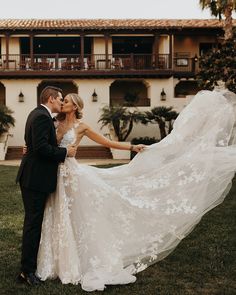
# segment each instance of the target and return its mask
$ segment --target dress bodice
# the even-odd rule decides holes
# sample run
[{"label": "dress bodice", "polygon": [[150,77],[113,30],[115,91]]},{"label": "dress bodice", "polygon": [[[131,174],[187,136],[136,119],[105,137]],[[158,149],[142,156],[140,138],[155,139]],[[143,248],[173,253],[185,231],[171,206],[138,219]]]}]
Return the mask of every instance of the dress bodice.
[{"label": "dress bodice", "polygon": [[64,135],[59,145],[61,147],[67,147],[67,146],[72,144],[76,142],[76,134],[75,130],[78,126],[79,124],[77,123],[73,125],[73,127],[68,130]]}]

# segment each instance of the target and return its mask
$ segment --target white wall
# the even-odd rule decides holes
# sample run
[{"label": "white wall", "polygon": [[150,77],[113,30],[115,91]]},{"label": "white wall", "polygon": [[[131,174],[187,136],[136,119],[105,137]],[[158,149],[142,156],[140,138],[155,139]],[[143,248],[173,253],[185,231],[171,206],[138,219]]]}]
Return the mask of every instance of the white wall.
[{"label": "white wall", "polygon": [[[19,39],[21,38],[17,37],[10,37],[9,42],[9,54],[18,54],[16,55],[20,54],[20,48]],[[5,38],[1,38],[2,43],[1,46],[2,54],[6,54],[6,40]]]},{"label": "white wall", "polygon": [[[27,117],[31,110],[37,106],[37,87],[42,80],[36,79],[35,80],[31,79],[7,80],[2,79],[1,81],[4,85],[6,89],[6,103],[8,107],[14,111],[14,116],[16,120],[16,126],[12,130],[13,138],[10,138],[9,145],[12,146],[19,146],[24,144],[24,128]],[[83,120],[97,132],[101,134],[109,133],[107,127],[100,129],[101,125],[98,121],[101,113],[101,108],[106,105],[109,105],[110,97],[110,86],[114,79],[75,79],[74,82],[78,87],[79,94],[84,102],[84,115]],[[188,102],[188,98],[174,98],[174,87],[176,83],[176,79],[171,78],[167,79],[142,79],[148,88],[148,95],[151,100],[151,107],[139,107],[139,111],[147,111],[154,107],[162,105],[167,106],[173,106],[175,110],[179,112]],[[133,138],[143,136],[158,137],[158,126],[150,124],[147,126],[140,124],[134,126],[133,130],[128,139],[129,140]],[[83,138],[81,145],[94,145],[96,144],[87,138]],[[167,98],[164,102],[160,101],[160,94],[163,87],[165,91]],[[92,95],[94,88],[98,96],[98,102],[92,102]],[[18,100],[18,96],[21,90],[24,95],[25,101],[21,103]]]},{"label": "white wall", "polygon": [[[103,37],[94,37],[93,46],[93,52],[95,55],[94,59],[95,63],[95,68],[99,67],[101,69],[105,69],[106,64],[105,61],[105,38]],[[109,38],[108,41],[108,54],[111,55],[112,53],[112,38]],[[109,59],[111,62],[110,56]],[[102,56],[99,56],[100,55]],[[98,61],[99,60],[101,61]]]},{"label": "white wall", "polygon": [[[14,135],[9,140],[9,146],[18,146],[24,144],[24,128],[27,116],[32,109],[36,107],[37,103],[37,87],[39,83],[39,80],[24,80],[18,79],[20,80],[0,80],[4,85],[6,89],[6,104],[10,109],[14,111],[13,115],[16,121],[15,126],[10,132]],[[24,95],[25,102],[18,102],[18,96],[21,90]]]},{"label": "white wall", "polygon": [[[93,40],[94,40],[93,45],[94,43],[93,52],[95,54],[105,54],[105,38],[103,37],[94,37]],[[109,38],[108,41],[108,54],[112,54],[112,38]]]},{"label": "white wall", "polygon": [[3,36],[1,39],[1,52],[2,54],[6,54],[6,40]]},{"label": "white wall", "polygon": [[11,39],[10,37],[9,48],[9,54],[14,54],[19,55],[20,53],[20,45],[19,38],[17,37],[12,37]]},{"label": "white wall", "polygon": [[[82,120],[90,126],[97,132],[104,134],[108,133],[108,131],[105,127],[101,131],[100,127],[102,125],[98,123],[99,118],[101,113],[100,111],[103,106],[109,105],[110,93],[110,85],[113,81],[112,79],[108,79],[102,80],[98,79],[84,80],[86,79],[80,80],[74,80],[78,86],[79,92],[80,97],[84,100],[84,115]],[[95,145],[96,143],[85,137],[81,142],[81,145]],[[98,102],[92,102],[92,95],[94,88],[98,96]]]},{"label": "white wall", "polygon": [[[139,107],[139,111],[146,111],[158,106],[165,106],[167,107],[172,106],[175,111],[180,112],[188,102],[188,98],[174,98],[174,88],[176,81],[172,77],[168,79],[149,79],[145,80],[149,87],[149,96],[151,99],[151,107]],[[152,137],[159,137],[159,132],[158,125],[154,124],[142,125],[144,124],[138,124],[134,126],[133,130],[128,138],[130,140],[135,137],[143,137],[147,136]],[[166,101],[160,101],[160,94],[163,87],[166,94]]]},{"label": "white wall", "polygon": [[[14,69],[18,66],[19,60],[17,56],[11,56],[14,55],[18,55],[20,54],[20,50],[19,39],[18,37],[10,37],[9,42],[9,69]],[[2,54],[6,54],[6,39],[4,38],[2,38],[1,46]]]},{"label": "white wall", "polygon": [[159,54],[169,54],[169,36],[165,35],[161,35],[159,39]]}]

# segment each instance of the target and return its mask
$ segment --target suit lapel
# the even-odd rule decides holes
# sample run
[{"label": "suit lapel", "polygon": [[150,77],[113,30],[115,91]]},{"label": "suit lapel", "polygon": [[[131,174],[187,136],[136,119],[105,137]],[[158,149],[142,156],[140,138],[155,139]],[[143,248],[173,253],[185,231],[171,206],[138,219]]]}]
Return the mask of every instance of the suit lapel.
[{"label": "suit lapel", "polygon": [[52,118],[50,113],[49,112],[44,106],[40,105],[36,108],[42,111],[46,114],[48,115],[48,116],[51,120],[51,124],[54,130],[53,135],[55,143],[57,144],[56,134],[55,130],[55,126],[53,120],[53,118]]},{"label": "suit lapel", "polygon": [[44,111],[46,115],[47,114],[52,120],[51,114],[49,112],[44,106],[40,105],[36,108],[43,111],[43,113]]}]

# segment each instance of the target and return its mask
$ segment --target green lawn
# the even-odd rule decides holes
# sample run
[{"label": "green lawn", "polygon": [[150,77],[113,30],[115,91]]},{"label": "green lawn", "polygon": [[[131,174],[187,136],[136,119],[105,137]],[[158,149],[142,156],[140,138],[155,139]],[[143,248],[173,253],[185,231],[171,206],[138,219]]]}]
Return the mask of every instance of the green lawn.
[{"label": "green lawn", "polygon": [[[214,209],[206,215],[191,234],[181,242],[174,252],[165,259],[137,275],[137,280],[134,284],[123,286],[109,286],[102,294],[117,295],[183,295],[188,294],[231,295],[236,294],[236,285],[235,281],[236,275],[235,249],[236,245],[236,179],[235,179],[231,190],[224,203]],[[0,210],[1,214],[0,221],[0,295],[24,295],[29,294],[36,295],[57,295],[64,294],[72,295],[89,294],[81,290],[80,286],[66,285],[62,285],[59,280],[52,281],[48,281],[36,288],[31,288],[24,285],[17,284],[15,278],[19,269],[23,212],[22,204],[19,187],[14,183],[17,167],[0,166]],[[100,292],[92,292],[92,294],[101,294]]]}]

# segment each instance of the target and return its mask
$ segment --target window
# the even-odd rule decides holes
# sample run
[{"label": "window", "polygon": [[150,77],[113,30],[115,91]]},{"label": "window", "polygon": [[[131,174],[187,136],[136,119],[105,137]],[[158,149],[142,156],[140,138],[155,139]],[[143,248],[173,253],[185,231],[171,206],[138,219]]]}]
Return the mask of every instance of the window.
[{"label": "window", "polygon": [[193,80],[183,80],[185,81],[180,81],[175,87],[175,97],[186,97],[186,95],[195,95],[200,89],[198,85],[197,81]]},{"label": "window", "polygon": [[176,61],[176,65],[179,66],[188,66],[188,59],[186,58],[177,58]]},{"label": "window", "polygon": [[176,66],[181,67],[187,67],[189,66],[189,62],[190,54],[189,52],[179,52],[175,53],[175,62]]},{"label": "window", "polygon": [[212,50],[216,45],[217,44],[211,43],[200,43],[199,46],[199,55],[201,56]]},{"label": "window", "polygon": [[148,89],[146,85],[141,81],[127,80],[126,81],[120,80],[116,80],[111,84],[110,89],[110,105],[135,106],[150,106],[150,100],[148,97]]}]

